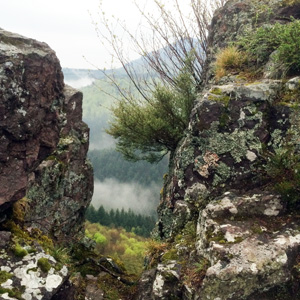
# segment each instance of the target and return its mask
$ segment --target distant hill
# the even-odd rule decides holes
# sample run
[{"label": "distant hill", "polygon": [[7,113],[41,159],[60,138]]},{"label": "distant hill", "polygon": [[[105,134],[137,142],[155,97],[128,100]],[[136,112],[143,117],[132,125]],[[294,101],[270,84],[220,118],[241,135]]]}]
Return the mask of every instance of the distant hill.
[{"label": "distant hill", "polygon": [[[76,88],[81,88],[90,85],[97,80],[102,80],[106,78],[106,75],[104,74],[104,70],[80,69],[66,68],[62,69],[64,75],[65,83]],[[146,66],[142,57],[138,59],[134,60],[129,63],[130,67],[134,69],[137,75],[142,75],[146,74]],[[105,73],[109,75],[113,74],[118,79],[122,78],[127,79],[128,75],[123,67],[119,67],[121,68],[111,69],[105,70]]]},{"label": "distant hill", "polygon": [[[190,43],[186,41],[176,43],[170,46],[159,49],[148,54],[154,58],[157,56],[160,57],[163,62],[164,67],[172,72],[177,72],[180,67],[181,63],[179,57],[183,58],[193,49],[201,56],[205,54],[201,49],[198,41],[196,39],[192,40],[193,47],[192,47]],[[65,82],[70,85],[76,88],[81,88],[87,86],[91,84],[95,81],[105,79],[105,76],[103,70],[81,69],[63,68],[63,72],[65,77]],[[132,61],[127,64],[127,67],[133,69],[136,76],[141,77],[151,74],[151,76],[155,76],[159,75],[153,70],[149,69],[148,65],[143,56]],[[105,73],[110,75],[113,74],[118,79],[123,78],[127,78],[128,76],[124,68],[120,67],[115,69],[109,69],[105,70]],[[179,56],[180,57],[175,56],[173,52],[175,48]]]}]

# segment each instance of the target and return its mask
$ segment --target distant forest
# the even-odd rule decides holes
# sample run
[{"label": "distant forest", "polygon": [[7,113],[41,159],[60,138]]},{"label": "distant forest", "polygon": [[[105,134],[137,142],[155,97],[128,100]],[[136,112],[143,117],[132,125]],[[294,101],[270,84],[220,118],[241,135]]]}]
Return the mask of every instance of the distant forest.
[{"label": "distant forest", "polygon": [[101,150],[93,150],[89,151],[88,156],[93,166],[94,170],[94,174],[95,178],[101,181],[107,178],[114,178],[122,182],[136,182],[140,184],[145,186],[150,184],[154,182],[160,184],[162,187],[163,181],[163,176],[167,171],[168,164],[168,160],[166,157],[161,161],[157,164],[151,164],[147,162],[143,161],[139,161],[134,163],[125,160],[120,153],[113,149],[103,149]]},{"label": "distant forest", "polygon": [[149,237],[150,233],[153,229],[155,224],[155,218],[152,216],[146,216],[139,214],[135,214],[132,210],[124,211],[124,209],[120,210],[119,209],[115,210],[111,209],[110,211],[106,211],[102,205],[101,205],[97,211],[94,206],[90,205],[86,212],[86,218],[89,222],[94,223],[98,223],[104,226],[117,227],[122,227],[128,232],[133,232],[138,235],[145,237]]}]

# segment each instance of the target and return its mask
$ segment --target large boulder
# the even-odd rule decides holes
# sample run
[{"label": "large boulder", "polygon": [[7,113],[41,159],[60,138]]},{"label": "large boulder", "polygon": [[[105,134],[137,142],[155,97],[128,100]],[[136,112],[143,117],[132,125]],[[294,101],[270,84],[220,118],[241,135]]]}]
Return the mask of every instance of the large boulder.
[{"label": "large boulder", "polygon": [[[93,189],[93,172],[87,157],[89,141],[89,128],[82,120],[82,93],[64,84],[61,68],[54,51],[46,44],[5,31],[0,30],[0,172],[0,258],[0,299],[22,299],[43,300],[52,299],[57,292],[65,289],[68,284],[69,272],[65,264],[72,246],[78,249],[85,243],[83,227],[85,211],[91,200]],[[91,288],[91,295],[95,291]]]},{"label": "large boulder", "polygon": [[86,124],[82,122],[82,93],[70,87],[64,85],[60,64],[53,50],[46,44],[8,32],[0,29],[0,129],[1,133],[0,154],[0,213],[9,215],[9,209],[14,202],[18,208],[13,211],[22,211],[21,216],[14,216],[28,228],[37,228],[57,239],[63,241],[73,238],[83,230],[84,213],[91,200],[93,189],[93,180],[92,169],[86,157],[89,141],[89,129]]},{"label": "large boulder", "polygon": [[232,192],[227,192],[206,206],[200,215],[197,232],[197,242],[196,247],[199,255],[205,257],[211,265],[208,269],[199,294],[201,299],[238,299],[245,299],[252,294],[266,290],[273,286],[286,284],[293,279],[294,273],[293,267],[298,264],[300,244],[299,220],[298,216],[285,215],[280,196],[267,192],[252,191],[243,195],[237,195]]},{"label": "large boulder", "polygon": [[93,176],[91,166],[86,156],[88,150],[89,130],[86,124],[82,122],[82,93],[77,91],[70,87],[66,86],[63,91],[65,98],[62,107],[63,126],[61,127],[60,138],[56,148],[31,174],[27,189],[26,198],[26,213],[24,217],[26,227],[37,227],[45,233],[51,233],[52,237],[58,240],[65,240],[73,239],[77,234],[82,232],[84,220],[84,216],[86,208],[90,203],[93,191]]},{"label": "large boulder", "polygon": [[63,99],[63,76],[59,62],[54,52],[45,44],[0,29],[0,133],[1,137],[0,150],[0,211],[5,210],[11,203],[20,199],[25,195],[29,175],[38,165],[44,159],[54,150],[59,140],[60,124],[59,112]]},{"label": "large boulder", "polygon": [[264,185],[264,167],[267,161],[266,154],[275,152],[287,143],[297,145],[297,137],[299,133],[299,117],[296,109],[287,105],[278,105],[281,90],[293,88],[290,84],[294,79],[286,83],[276,80],[265,80],[245,85],[235,83],[219,86],[215,85],[202,93],[193,109],[187,135],[182,141],[174,156],[171,176],[164,188],[164,200],[159,207],[160,222],[159,231],[160,237],[167,238],[174,236],[190,218],[194,217],[194,211],[204,207],[208,201],[230,189],[248,190]]}]

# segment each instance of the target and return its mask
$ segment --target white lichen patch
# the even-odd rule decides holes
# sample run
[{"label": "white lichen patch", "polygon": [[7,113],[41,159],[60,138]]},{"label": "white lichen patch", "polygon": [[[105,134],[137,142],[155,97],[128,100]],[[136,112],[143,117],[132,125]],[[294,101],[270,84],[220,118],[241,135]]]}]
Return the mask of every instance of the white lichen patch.
[{"label": "white lichen patch", "polygon": [[17,110],[17,113],[19,113],[23,115],[24,116],[26,116],[27,112],[22,108],[21,108]]},{"label": "white lichen patch", "polygon": [[246,116],[245,112],[242,110],[240,112],[240,116],[238,121],[242,121],[245,120]]},{"label": "white lichen patch", "polygon": [[62,282],[62,280],[63,280],[61,276],[57,275],[49,275],[48,277],[47,275],[45,287],[47,291],[51,292],[52,290],[57,288]]},{"label": "white lichen patch", "polygon": [[254,273],[252,274],[257,274],[258,272],[257,265],[254,263],[253,262],[250,266],[250,270]]},{"label": "white lichen patch", "polygon": [[276,258],[276,262],[277,262],[283,265],[287,263],[288,259],[287,254],[285,253],[277,257]]},{"label": "white lichen patch", "polygon": [[1,271],[5,271],[9,273],[11,270],[11,268],[7,266],[1,266],[0,269]]},{"label": "white lichen patch", "polygon": [[[51,293],[57,289],[62,283],[68,275],[68,270],[66,266],[63,266],[60,271],[56,271],[54,268],[56,261],[53,257],[43,252],[33,254],[29,254],[24,257],[20,260],[16,261],[12,260],[6,260],[6,265],[1,266],[1,270],[9,272],[13,274],[13,278],[8,280],[4,283],[2,283],[2,287],[9,289],[16,287],[16,283],[24,289],[22,296],[23,299],[28,300],[36,299],[40,300],[44,297],[43,292],[46,290]],[[42,272],[38,266],[38,262],[40,258],[46,258],[53,267],[47,272]],[[3,299],[9,299],[8,297]]]},{"label": "white lichen patch", "polygon": [[161,297],[162,297],[163,288],[164,284],[164,281],[162,275],[158,274],[155,279],[153,285],[153,291],[156,296]]},{"label": "white lichen patch", "polygon": [[274,200],[267,203],[266,204],[267,207],[266,208],[264,211],[264,214],[268,216],[277,216],[279,214],[283,207],[281,203],[280,204],[280,199],[276,198],[278,199],[274,199]]},{"label": "white lichen patch", "polygon": [[2,283],[1,286],[1,287],[9,289],[12,289],[12,285],[13,281],[10,279],[8,279],[8,280]]},{"label": "white lichen patch", "polygon": [[235,238],[238,237],[236,235],[231,233],[232,232],[226,231],[225,235],[225,239],[229,242],[235,242]]},{"label": "white lichen patch", "polygon": [[8,293],[3,293],[5,294],[1,294],[1,298],[4,299],[6,299],[11,300],[9,299],[14,300],[16,299],[14,298],[9,297]]},{"label": "white lichen patch", "polygon": [[[231,213],[233,214],[237,214],[238,212],[238,211],[235,205],[234,205],[229,197],[225,196],[226,197],[222,198],[219,204],[214,205],[214,211],[218,211],[227,210]],[[208,207],[209,209],[209,204]]]},{"label": "white lichen patch", "polygon": [[73,143],[74,143],[74,141],[73,137],[69,136],[68,137],[62,138],[59,140],[59,145],[69,145]]},{"label": "white lichen patch", "polygon": [[248,150],[246,154],[247,159],[251,161],[252,162],[256,160],[257,159],[257,155],[253,152]]},{"label": "white lichen patch", "polygon": [[286,87],[290,90],[294,90],[298,88],[299,88],[300,84],[300,77],[298,76],[299,77],[295,77],[291,79],[286,83]]}]

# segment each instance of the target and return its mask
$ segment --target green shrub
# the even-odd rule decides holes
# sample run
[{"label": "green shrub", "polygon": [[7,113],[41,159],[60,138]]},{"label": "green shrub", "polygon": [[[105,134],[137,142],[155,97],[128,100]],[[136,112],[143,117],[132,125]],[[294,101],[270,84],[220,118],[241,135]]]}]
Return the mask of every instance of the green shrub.
[{"label": "green shrub", "polygon": [[276,153],[269,154],[267,163],[265,168],[267,175],[271,180],[274,185],[274,189],[281,195],[283,199],[287,204],[288,208],[294,208],[299,205],[300,196],[300,155],[291,147],[285,147],[277,149]]},{"label": "green shrub", "polygon": [[123,154],[124,158],[131,161],[146,160],[152,163],[160,161],[167,153],[173,154],[188,125],[190,113],[197,95],[194,79],[191,73],[184,69],[174,80],[176,87],[157,85],[150,98],[146,100],[132,98],[128,99],[124,99],[115,104],[111,110],[114,118],[110,123],[110,127],[105,131],[117,140],[116,149]]},{"label": "green shrub", "polygon": [[286,73],[289,72],[300,72],[300,20],[292,19],[290,23],[284,24],[277,23],[273,25],[263,26],[258,28],[253,32],[245,33],[237,42],[256,63],[259,67],[262,63],[266,63],[269,58],[270,54],[274,52],[273,58],[276,64],[282,66]]}]

